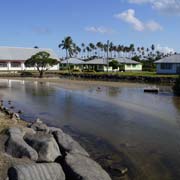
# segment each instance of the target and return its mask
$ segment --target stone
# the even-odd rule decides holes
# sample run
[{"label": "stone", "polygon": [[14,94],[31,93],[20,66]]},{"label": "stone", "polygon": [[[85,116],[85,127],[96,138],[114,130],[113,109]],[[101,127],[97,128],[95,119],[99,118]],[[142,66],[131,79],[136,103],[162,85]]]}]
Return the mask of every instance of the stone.
[{"label": "stone", "polygon": [[59,146],[61,151],[64,151],[65,154],[67,152],[70,153],[80,154],[85,156],[89,156],[88,152],[85,152],[87,151],[83,148],[82,148],[80,144],[74,140],[73,139],[72,137],[67,134],[65,134],[62,130],[60,131],[54,131],[53,134]]},{"label": "stone", "polygon": [[13,157],[20,158],[26,157],[31,159],[32,160],[36,161],[38,159],[38,155],[36,151],[24,141],[23,137],[23,133],[21,129],[17,128],[11,128],[7,131],[9,132],[9,137],[5,145],[5,149],[7,153],[13,156]]},{"label": "stone", "polygon": [[9,180],[65,180],[65,175],[60,165],[56,163],[44,163],[40,164],[32,164],[20,165],[16,165],[12,167],[8,170],[8,174]]},{"label": "stone", "polygon": [[61,151],[60,153],[59,147],[53,136],[49,134],[36,134],[34,135],[26,135],[24,138],[27,143],[34,149],[35,149],[38,154],[38,161],[41,162],[54,162],[57,158],[61,156]]},{"label": "stone", "polygon": [[10,116],[10,118],[16,120],[20,120],[20,117],[18,113],[11,113]]},{"label": "stone", "polygon": [[26,127],[22,129],[23,133],[23,135],[35,135],[36,133],[36,131],[35,130],[31,128]]},{"label": "stone", "polygon": [[88,157],[80,155],[81,154],[67,154],[66,158],[65,159],[66,168],[67,172],[66,173],[67,175],[69,171],[69,178],[79,180],[111,180],[110,176],[109,176],[103,168],[93,160]]},{"label": "stone", "polygon": [[44,132],[49,133],[49,127],[45,124],[41,122],[35,121],[37,122],[32,123],[30,126],[30,128],[34,129],[36,131],[40,131]]}]

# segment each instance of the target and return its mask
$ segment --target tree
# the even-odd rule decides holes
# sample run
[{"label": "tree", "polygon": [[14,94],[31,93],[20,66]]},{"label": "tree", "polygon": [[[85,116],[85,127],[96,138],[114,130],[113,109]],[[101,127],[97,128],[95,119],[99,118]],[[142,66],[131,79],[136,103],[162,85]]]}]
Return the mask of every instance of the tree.
[{"label": "tree", "polygon": [[114,60],[113,59],[110,63],[109,61],[109,66],[110,66],[114,69],[118,69],[119,65],[120,65],[118,61]]},{"label": "tree", "polygon": [[180,75],[176,80],[176,81],[173,87],[173,91],[175,95],[180,96]]},{"label": "tree", "polygon": [[60,45],[59,43],[59,48],[61,48],[66,51],[66,59],[69,59],[67,58],[72,57],[74,48],[74,44],[72,38],[69,36],[68,36],[64,38],[64,41],[63,39]]},{"label": "tree", "polygon": [[70,56],[71,58],[74,53],[74,47],[75,49],[74,44],[72,38],[69,36],[68,36],[63,39],[65,40],[62,40],[61,45],[60,43],[58,47],[61,48],[66,51],[66,57],[68,68],[69,73],[70,71],[70,69],[68,59]]},{"label": "tree", "polygon": [[44,74],[44,72],[49,70],[49,68],[59,63],[57,59],[54,59],[50,57],[50,54],[44,51],[42,51],[32,56],[32,57],[25,61],[25,66],[30,67],[36,67],[39,72],[39,77],[42,78]]}]

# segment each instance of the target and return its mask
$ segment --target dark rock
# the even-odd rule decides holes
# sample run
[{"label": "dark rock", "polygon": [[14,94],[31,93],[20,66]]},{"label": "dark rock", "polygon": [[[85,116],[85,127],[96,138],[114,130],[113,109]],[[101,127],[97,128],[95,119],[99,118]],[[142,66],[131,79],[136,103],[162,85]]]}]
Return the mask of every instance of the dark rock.
[{"label": "dark rock", "polygon": [[31,128],[35,130],[36,131],[40,131],[44,132],[49,133],[49,127],[45,124],[38,120],[37,121],[31,124],[30,127]]},{"label": "dark rock", "polygon": [[16,120],[20,120],[20,117],[18,113],[11,113],[10,116],[10,118]]},{"label": "dark rock", "polygon": [[38,159],[38,155],[36,151],[25,142],[23,138],[23,132],[18,128],[10,128],[8,132],[9,132],[9,137],[5,145],[5,148],[6,152],[14,157],[20,158],[27,157],[31,159],[32,160],[36,161]]},{"label": "dark rock", "polygon": [[85,150],[85,149],[81,147],[79,143],[74,140],[73,139],[72,137],[67,134],[66,134],[61,130],[57,130],[59,131],[54,131],[53,134],[61,150],[67,152],[76,154],[80,154],[85,156],[89,156],[89,155]]},{"label": "dark rock", "polygon": [[75,180],[111,180],[110,176],[102,169],[102,167],[93,160],[85,156],[83,156],[79,154],[67,154],[66,159],[65,157],[66,169],[67,170],[66,174],[68,174],[68,170],[70,174],[71,172],[71,178]]},{"label": "dark rock", "polygon": [[37,151],[38,155],[38,161],[43,162],[54,162],[56,158],[57,158],[62,155],[61,154],[58,145],[55,140],[53,136],[49,134],[43,134],[39,135],[38,134],[34,135],[26,135],[24,138],[27,143],[34,149]]},{"label": "dark rock", "polygon": [[13,167],[10,168],[8,172],[9,180],[65,180],[65,176],[63,171],[60,165],[56,163],[43,163],[41,164],[37,164],[21,165],[17,165]]}]

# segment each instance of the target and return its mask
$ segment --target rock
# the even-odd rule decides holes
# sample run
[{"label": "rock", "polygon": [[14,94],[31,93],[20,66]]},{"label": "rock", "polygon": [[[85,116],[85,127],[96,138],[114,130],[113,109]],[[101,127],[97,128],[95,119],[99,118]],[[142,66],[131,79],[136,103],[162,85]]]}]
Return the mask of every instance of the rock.
[{"label": "rock", "polygon": [[60,165],[56,163],[44,163],[40,164],[36,164],[22,165],[17,165],[13,167],[10,168],[8,172],[9,180],[65,180],[65,175]]},{"label": "rock", "polygon": [[23,138],[23,132],[18,128],[10,128],[8,132],[9,132],[9,137],[5,145],[5,148],[6,152],[14,157],[20,158],[27,157],[31,159],[32,160],[36,161],[38,159],[38,155],[36,151],[25,142]]},{"label": "rock", "polygon": [[73,139],[72,137],[66,134],[61,130],[61,132],[59,129],[58,131],[54,131],[53,134],[59,146],[61,151],[66,151],[63,153],[67,152],[71,153],[80,154],[85,156],[89,156],[89,154],[84,150],[85,149],[81,147],[79,143],[74,140]]},{"label": "rock", "polygon": [[36,131],[35,130],[31,128],[26,127],[24,128],[23,128],[22,132],[23,130],[23,136],[26,135],[35,135],[36,133]]},{"label": "rock", "polygon": [[23,113],[20,109],[18,112],[18,114],[22,114]]},{"label": "rock", "polygon": [[16,120],[20,120],[20,117],[18,113],[11,113],[10,116],[10,118]]},{"label": "rock", "polygon": [[111,180],[110,176],[103,170],[101,166],[91,159],[85,156],[83,156],[79,154],[67,154],[66,158],[65,159],[66,168],[67,172],[66,173],[67,175],[69,171],[69,178],[73,179],[82,180]]},{"label": "rock", "polygon": [[24,138],[27,143],[34,149],[37,151],[38,155],[38,161],[43,162],[53,162],[61,155],[58,144],[56,142],[53,136],[49,134],[43,134],[39,135],[35,134],[37,135],[26,135]]},{"label": "rock", "polygon": [[37,123],[41,123],[42,125],[43,121],[42,121],[38,118],[37,118],[35,122]]},{"label": "rock", "polygon": [[44,132],[49,133],[49,127],[45,124],[41,122],[35,121],[37,122],[32,123],[30,126],[30,128],[34,129],[36,131],[40,131]]}]

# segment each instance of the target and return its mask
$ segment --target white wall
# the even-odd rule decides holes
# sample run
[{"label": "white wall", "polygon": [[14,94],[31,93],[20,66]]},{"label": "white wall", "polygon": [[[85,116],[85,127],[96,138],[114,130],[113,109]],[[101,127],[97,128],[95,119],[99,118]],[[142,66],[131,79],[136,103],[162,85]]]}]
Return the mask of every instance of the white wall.
[{"label": "white wall", "polygon": [[125,64],[125,71],[142,71],[142,64],[134,64],[136,65],[130,64]]},{"label": "white wall", "polygon": [[[33,70],[31,71],[36,70],[38,70],[34,67],[30,67],[32,68],[26,67],[25,68],[24,62],[22,62],[20,67],[13,67],[11,66],[11,62],[8,62],[7,65],[7,67],[0,67],[0,71],[18,71],[29,70]],[[49,70],[59,70],[59,65],[60,64],[56,65],[50,68]]]}]

